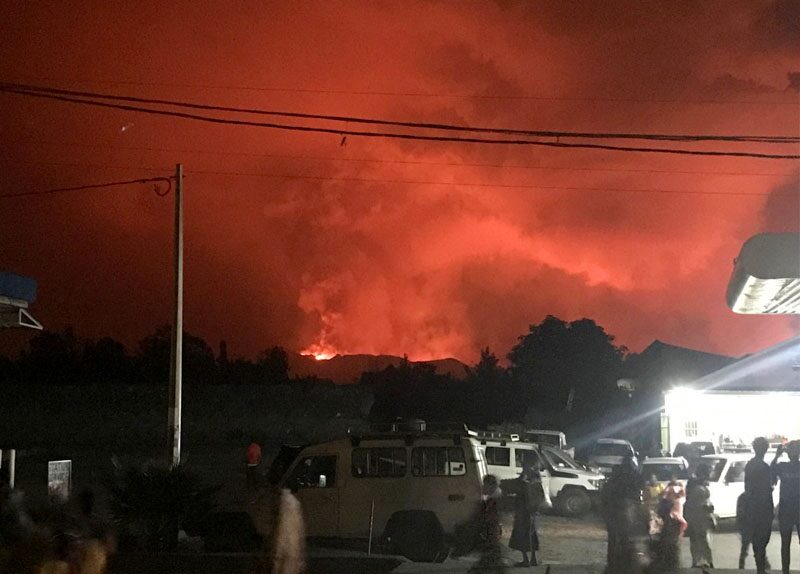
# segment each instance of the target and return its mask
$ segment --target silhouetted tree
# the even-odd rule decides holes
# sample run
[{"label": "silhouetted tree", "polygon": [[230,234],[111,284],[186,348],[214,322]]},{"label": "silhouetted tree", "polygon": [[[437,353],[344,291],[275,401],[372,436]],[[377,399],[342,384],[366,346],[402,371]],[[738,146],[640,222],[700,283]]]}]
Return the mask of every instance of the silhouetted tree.
[{"label": "silhouetted tree", "polygon": [[20,358],[20,366],[23,378],[29,382],[51,384],[71,384],[77,382],[81,364],[82,356],[81,345],[70,326],[59,332],[42,331],[29,340],[29,349],[24,351]]},{"label": "silhouetted tree", "polygon": [[614,338],[592,320],[582,319],[568,323],[553,316],[548,316],[539,324],[530,326],[529,333],[521,337],[508,355],[512,376],[521,386],[529,404],[535,401],[538,408],[545,410],[572,410],[575,415],[591,413],[611,404],[618,398],[617,381],[620,377],[626,349],[614,345]]},{"label": "silhouetted tree", "polygon": [[479,362],[473,367],[468,369],[467,375],[466,386],[469,399],[469,405],[467,409],[467,422],[473,426],[484,428],[490,424],[518,420],[524,415],[524,410],[519,403],[518,385],[508,375],[507,370],[500,366],[498,357],[488,347],[481,350]]},{"label": "silhouetted tree", "polygon": [[[140,376],[147,382],[156,383],[164,383],[168,380],[171,348],[171,326],[161,326],[153,333],[140,341],[136,359]],[[184,379],[187,384],[217,382],[217,364],[212,351],[208,344],[201,338],[184,331],[182,356],[183,364]]]},{"label": "silhouetted tree", "polygon": [[105,337],[96,341],[88,340],[83,342],[83,352],[81,373],[87,380],[101,382],[130,382],[132,362],[126,351],[125,346],[120,342],[109,337]]},{"label": "silhouetted tree", "polygon": [[289,376],[288,374],[289,366],[287,353],[283,348],[275,346],[269,349],[262,351],[258,357],[257,366],[259,370],[259,375],[267,382],[271,384],[278,384],[288,381]]}]

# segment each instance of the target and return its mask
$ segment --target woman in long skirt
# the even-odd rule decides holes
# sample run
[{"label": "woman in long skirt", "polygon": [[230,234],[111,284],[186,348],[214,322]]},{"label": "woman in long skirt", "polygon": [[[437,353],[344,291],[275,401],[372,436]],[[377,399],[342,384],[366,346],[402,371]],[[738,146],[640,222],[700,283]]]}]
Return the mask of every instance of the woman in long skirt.
[{"label": "woman in long skirt", "polygon": [[512,532],[509,544],[510,549],[520,551],[522,555],[522,561],[514,565],[520,567],[534,566],[538,564],[537,554],[540,548],[538,533],[536,528],[535,515],[543,499],[543,494],[541,478],[538,470],[534,469],[530,461],[526,459],[523,463],[523,471],[518,479],[517,492],[515,503],[515,513]]}]

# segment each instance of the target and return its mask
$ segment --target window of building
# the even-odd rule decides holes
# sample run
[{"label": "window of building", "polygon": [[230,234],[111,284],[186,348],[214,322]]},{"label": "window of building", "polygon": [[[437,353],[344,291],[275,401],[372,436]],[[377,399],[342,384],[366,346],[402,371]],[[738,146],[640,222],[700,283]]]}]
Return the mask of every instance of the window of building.
[{"label": "window of building", "polygon": [[698,425],[697,421],[687,421],[685,424],[685,437],[694,437],[698,436]]},{"label": "window of building", "polygon": [[466,461],[463,448],[459,447],[417,447],[412,450],[412,474],[415,476],[458,476],[466,474]]},{"label": "window of building", "polygon": [[490,446],[486,448],[486,461],[488,465],[501,466],[510,466],[510,449],[506,447],[492,447]]},{"label": "window of building", "polygon": [[399,477],[405,475],[407,466],[407,453],[405,448],[355,448],[352,453],[352,474],[356,477]]}]

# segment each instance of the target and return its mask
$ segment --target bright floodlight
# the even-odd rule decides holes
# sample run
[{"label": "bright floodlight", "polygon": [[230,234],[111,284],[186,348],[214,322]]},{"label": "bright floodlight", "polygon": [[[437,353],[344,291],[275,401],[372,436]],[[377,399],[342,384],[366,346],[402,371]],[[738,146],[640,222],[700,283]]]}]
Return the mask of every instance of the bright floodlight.
[{"label": "bright floodlight", "polygon": [[788,233],[773,234],[766,233],[754,236],[745,243],[735,263],[734,271],[729,282],[727,292],[727,304],[735,313],[750,314],[800,314],[800,234]]}]

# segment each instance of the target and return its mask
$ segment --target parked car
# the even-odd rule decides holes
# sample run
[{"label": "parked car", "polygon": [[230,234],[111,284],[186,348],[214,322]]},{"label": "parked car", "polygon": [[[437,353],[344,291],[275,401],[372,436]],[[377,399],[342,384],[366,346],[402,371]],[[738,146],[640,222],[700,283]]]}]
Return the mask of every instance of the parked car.
[{"label": "parked car", "polygon": [[628,456],[632,457],[635,464],[638,464],[637,454],[629,441],[621,439],[606,438],[602,438],[597,440],[593,446],[588,459],[589,463],[594,465],[606,476],[610,475],[614,468],[622,464],[623,460]]},{"label": "parked car", "polygon": [[552,506],[560,514],[568,516],[581,516],[589,511],[604,481],[603,475],[588,471],[567,453],[554,447],[546,447],[526,441],[519,441],[517,435],[511,435],[505,440],[498,436],[490,437],[478,435],[484,449],[488,472],[501,479],[501,486],[508,493],[514,496],[515,480],[522,471],[523,461],[530,460],[534,467],[539,468],[548,506]]},{"label": "parked car", "polygon": [[294,492],[301,503],[308,537],[367,540],[373,532],[375,540],[387,546],[387,551],[406,556],[413,560],[431,561],[446,556],[444,537],[454,535],[457,526],[463,524],[473,515],[481,500],[483,478],[486,474],[486,462],[479,442],[462,431],[451,433],[400,431],[367,434],[305,447],[289,468],[278,485]]},{"label": "parked car", "polygon": [[[747,462],[753,457],[753,453],[721,453],[713,455],[707,455],[700,458],[698,464],[705,464],[710,468],[709,488],[715,515],[721,519],[736,518],[736,505],[738,498],[744,491],[744,473]],[[774,504],[778,505],[779,491],[776,487],[773,491]],[[770,457],[766,456],[765,461],[770,463]]]},{"label": "parked car", "polygon": [[665,485],[675,478],[685,486],[689,478],[689,463],[684,457],[652,457],[645,460],[641,466],[641,473],[644,480],[649,481],[652,476],[655,476],[656,480]]}]

